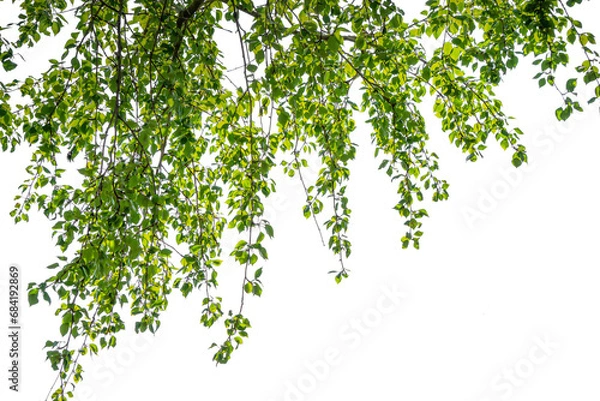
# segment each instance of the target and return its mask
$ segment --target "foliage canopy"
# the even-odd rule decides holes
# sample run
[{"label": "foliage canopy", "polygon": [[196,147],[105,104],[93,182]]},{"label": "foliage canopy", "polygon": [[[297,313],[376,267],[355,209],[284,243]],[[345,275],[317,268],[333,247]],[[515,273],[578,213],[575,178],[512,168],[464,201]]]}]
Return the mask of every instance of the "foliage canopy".
[{"label": "foliage canopy", "polygon": [[[527,161],[526,149],[519,141],[522,132],[511,124],[494,92],[505,74],[526,57],[540,68],[535,80],[555,88],[563,100],[555,115],[561,121],[582,110],[575,91],[581,82],[592,87],[590,103],[600,97],[599,55],[593,47],[595,40],[569,12],[583,0],[428,0],[418,19],[407,19],[402,8],[391,0],[268,0],[260,5],[249,0],[21,0],[11,22],[0,28],[0,59],[4,71],[0,83],[0,143],[4,152],[29,144],[33,154],[12,215],[16,222],[27,221],[30,208],[35,206],[54,222],[53,235],[62,253],[50,268],[56,272],[43,282],[29,284],[29,303],[58,298],[62,340],[47,341],[48,359],[60,378],[51,398],[63,401],[70,393],[68,384],[80,380],[83,372],[77,357],[116,345],[115,333],[125,328],[118,306],[127,306],[136,318],[135,331],[156,331],[174,287],[185,295],[200,290],[205,294],[201,322],[208,327],[222,320],[227,333],[224,342],[215,346],[214,361],[224,364],[248,333],[249,321],[244,314],[244,296],[262,294],[260,261],[268,258],[265,239],[274,235],[274,229],[265,218],[263,201],[277,189],[271,171],[280,164],[286,174],[299,176],[306,194],[305,217],[326,213],[327,244],[341,261],[334,277],[338,283],[349,274],[343,262],[352,253],[347,233],[350,211],[345,193],[356,146],[349,137],[355,128],[354,112],[366,112],[380,167],[398,186],[398,203],[394,206],[408,227],[401,245],[419,247],[422,220],[428,213],[418,205],[426,196],[437,202],[448,198],[448,182],[437,177],[437,155],[428,148],[422,100],[432,98],[433,110],[451,140],[472,162],[480,158],[490,137],[511,154],[516,167]],[[67,32],[64,48],[40,75],[12,79],[24,64],[18,50],[42,45],[42,37]],[[216,289],[223,250],[243,267],[240,309],[224,311]],[[566,82],[556,80],[556,70],[567,65],[574,49],[584,57]],[[311,153],[319,158],[321,166],[316,182],[306,182],[301,173]],[[240,239],[233,249],[221,249],[221,236],[227,227],[239,230]],[[63,175],[75,165],[82,182],[72,186]],[[427,41],[437,44],[428,50]]]}]

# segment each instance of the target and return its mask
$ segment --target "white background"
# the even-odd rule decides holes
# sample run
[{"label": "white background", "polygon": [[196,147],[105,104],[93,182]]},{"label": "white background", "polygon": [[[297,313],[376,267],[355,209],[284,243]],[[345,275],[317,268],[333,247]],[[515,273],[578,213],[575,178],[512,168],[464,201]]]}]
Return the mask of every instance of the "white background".
[{"label": "white background", "polygon": [[[535,71],[524,64],[507,78],[498,93],[524,132],[531,165],[516,170],[510,164],[510,155],[491,142],[484,159],[471,164],[449,143],[436,120],[430,120],[431,146],[441,155],[441,176],[450,180],[450,201],[430,206],[420,250],[401,250],[402,221],[391,207],[397,202],[395,190],[373,160],[368,128],[360,124],[353,140],[362,146],[353,164],[350,188],[353,253],[348,263],[352,276],[338,286],[326,272],[337,267],[335,258],[321,245],[313,222],[303,218],[297,181],[284,178],[268,209],[277,237],[268,244],[270,258],[264,269],[264,296],[247,301],[246,313],[253,325],[249,338],[227,365],[215,367],[208,345],[225,339],[221,327],[208,331],[200,325],[201,297],[191,296],[186,300],[174,293],[157,336],[135,336],[132,329],[120,335],[117,349],[83,361],[86,372],[76,395],[76,400],[197,399],[265,401],[334,400],[545,400],[597,400],[600,396],[597,380],[600,375],[599,268],[597,249],[599,220],[597,167],[600,120],[597,103],[566,123],[555,122],[554,111],[561,101],[553,90],[540,90],[531,78]],[[32,308],[27,307],[25,284],[48,277],[45,268],[58,253],[50,236],[50,223],[33,214],[31,223],[14,225],[9,215],[19,183],[25,178],[26,152],[0,155],[0,297],[4,303],[1,321],[7,322],[7,269],[11,262],[20,265],[22,286],[21,384],[19,394],[7,391],[8,337],[1,335],[2,400],[43,400],[55,376],[45,358],[44,341],[57,338],[59,321],[44,301]],[[238,300],[241,268],[230,262],[222,267],[223,296],[231,295],[228,305],[233,307]],[[586,4],[579,15],[600,38],[597,22],[599,7]],[[44,59],[44,53],[37,53],[28,60]],[[389,295],[401,290],[402,298]]]}]

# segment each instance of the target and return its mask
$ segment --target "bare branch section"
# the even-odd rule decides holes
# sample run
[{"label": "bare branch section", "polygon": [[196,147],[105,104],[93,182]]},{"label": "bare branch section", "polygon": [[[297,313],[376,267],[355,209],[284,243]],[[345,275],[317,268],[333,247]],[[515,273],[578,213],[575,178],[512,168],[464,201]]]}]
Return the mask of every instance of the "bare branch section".
[{"label": "bare branch section", "polygon": [[[190,3],[188,7],[179,12],[177,20],[177,27],[179,32],[183,32],[188,22],[206,1],[207,0],[195,0]],[[240,11],[254,18],[260,18],[261,14],[253,8],[248,7],[248,4],[241,3],[236,5],[236,8]],[[355,42],[356,40],[356,35],[341,35],[344,40]],[[326,40],[332,35],[321,31],[320,36]],[[182,35],[177,44],[175,54],[177,54],[179,50],[183,36]]]},{"label": "bare branch section", "polygon": [[255,18],[259,18],[260,17],[260,13],[257,12],[257,11],[250,8],[248,8],[246,4],[236,4],[237,9]]},{"label": "bare branch section", "polygon": [[177,28],[181,29],[185,23],[186,24],[189,19],[191,19],[205,1],[206,0],[193,0],[188,7],[179,12],[177,22]]},{"label": "bare branch section", "polygon": [[202,5],[206,3],[206,0],[193,0],[187,7],[179,12],[178,15],[176,24],[178,35],[177,41],[174,46],[173,59],[177,59],[183,40],[185,31],[187,27],[189,20],[193,18],[193,17]]},{"label": "bare branch section", "polygon": [[[260,13],[255,10],[248,8],[246,4],[236,4],[237,8],[241,11],[252,17],[256,18],[260,18]],[[354,35],[340,35],[343,39],[348,41],[355,42],[357,37]],[[319,32],[320,37],[326,40],[332,35],[328,33],[324,32]]]}]

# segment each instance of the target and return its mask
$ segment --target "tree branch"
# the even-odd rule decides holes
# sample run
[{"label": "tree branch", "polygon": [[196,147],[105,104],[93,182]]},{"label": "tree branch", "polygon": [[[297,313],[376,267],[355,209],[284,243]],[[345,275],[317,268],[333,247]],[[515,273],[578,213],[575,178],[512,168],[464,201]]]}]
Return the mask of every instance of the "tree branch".
[{"label": "tree branch", "polygon": [[193,0],[188,6],[188,7],[182,10],[178,13],[177,24],[177,29],[181,29],[186,22],[197,12],[200,7],[206,0]]},{"label": "tree branch", "polygon": [[176,43],[174,44],[173,57],[174,61],[178,57],[179,51],[183,41],[184,36],[184,32],[187,26],[188,22],[206,1],[207,0],[193,0],[187,7],[179,12],[178,15],[176,24],[178,37]]}]

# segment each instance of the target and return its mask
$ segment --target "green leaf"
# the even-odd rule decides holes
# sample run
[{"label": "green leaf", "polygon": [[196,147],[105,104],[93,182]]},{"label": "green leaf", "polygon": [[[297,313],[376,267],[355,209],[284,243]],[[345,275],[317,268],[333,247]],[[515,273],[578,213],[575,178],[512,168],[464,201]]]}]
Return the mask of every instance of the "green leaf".
[{"label": "green leaf", "polygon": [[562,116],[563,111],[562,108],[557,108],[555,111],[555,115],[557,119],[558,121],[559,119],[559,121],[563,119]]},{"label": "green leaf", "polygon": [[355,47],[361,50],[365,49],[366,44],[365,39],[362,35],[358,35],[355,41]]},{"label": "green leaf", "polygon": [[253,294],[260,297],[262,295],[262,291],[263,291],[261,286],[256,284],[254,286],[253,284],[252,292]]},{"label": "green leaf", "polygon": [[257,243],[257,248],[259,252],[259,253],[264,260],[268,259],[268,255],[267,251],[264,247],[260,246],[259,247]]},{"label": "green leaf", "polygon": [[38,295],[39,291],[38,288],[33,288],[29,290],[28,295],[28,301],[30,306],[32,306],[38,303],[39,302]]},{"label": "green leaf", "polygon": [[514,167],[520,167],[522,165],[522,161],[521,159],[517,157],[513,157],[511,161]]},{"label": "green leaf", "polygon": [[63,336],[64,337],[68,332],[71,326],[71,324],[66,322],[60,325],[60,329],[59,329],[61,336]]},{"label": "green leaf", "polygon": [[45,290],[43,293],[43,298],[50,306],[51,302],[51,299],[49,295]]},{"label": "green leaf", "polygon": [[8,72],[14,70],[18,65],[11,60],[9,59],[5,60],[3,60],[2,63],[4,70]]},{"label": "green leaf", "polygon": [[264,228],[265,228],[265,231],[270,238],[273,238],[274,236],[274,231],[271,225],[270,224],[266,224]]},{"label": "green leaf", "polygon": [[278,115],[278,123],[283,127],[285,127],[287,124],[290,118],[290,116],[287,112],[286,110],[280,109]]},{"label": "green leaf", "polygon": [[443,54],[446,56],[450,55],[450,52],[451,54],[453,48],[452,43],[447,41],[447,42],[444,43],[443,48]]},{"label": "green leaf", "polygon": [[334,53],[337,53],[341,46],[341,42],[339,40],[336,36],[337,35],[330,35],[327,40],[327,45],[330,51]]},{"label": "green leaf", "polygon": [[98,346],[96,344],[92,343],[89,344],[90,350],[93,352],[91,353],[97,354],[98,352]]}]

